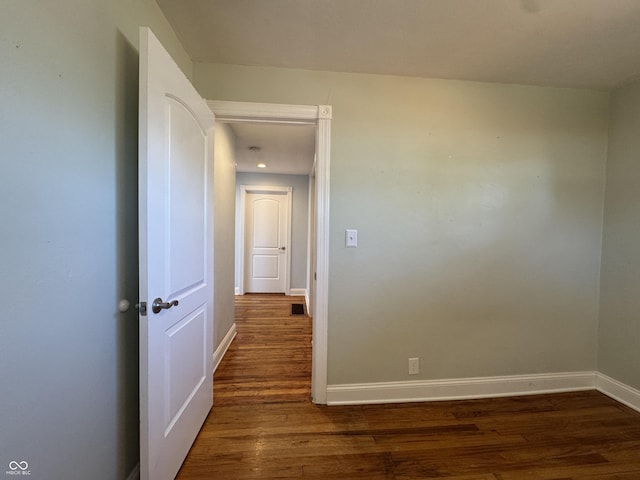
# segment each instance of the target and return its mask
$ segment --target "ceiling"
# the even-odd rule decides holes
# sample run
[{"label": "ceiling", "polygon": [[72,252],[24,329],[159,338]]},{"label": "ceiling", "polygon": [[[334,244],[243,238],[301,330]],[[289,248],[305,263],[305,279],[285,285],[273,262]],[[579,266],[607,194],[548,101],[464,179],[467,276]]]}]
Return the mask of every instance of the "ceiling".
[{"label": "ceiling", "polygon": [[[367,73],[575,88],[612,89],[640,78],[640,0],[157,0],[193,61],[361,73]],[[268,152],[285,148],[285,137],[299,133],[293,130],[280,132],[263,130],[266,126],[246,126],[234,125],[241,145],[238,151],[246,158],[247,146],[260,145],[263,157]],[[247,160],[238,158],[238,171],[254,168]],[[294,173],[288,170],[278,171],[274,162],[271,173]],[[276,135],[273,146],[268,145],[272,135]]]},{"label": "ceiling", "polygon": [[398,75],[536,85],[606,89],[617,87],[640,76],[640,0],[157,0],[193,61]]},{"label": "ceiling", "polygon": [[[312,171],[315,151],[315,125],[283,125],[240,123],[231,123],[230,126],[236,136],[236,172],[253,172],[275,174],[309,175]],[[266,164],[266,168],[257,167],[258,162]]]}]

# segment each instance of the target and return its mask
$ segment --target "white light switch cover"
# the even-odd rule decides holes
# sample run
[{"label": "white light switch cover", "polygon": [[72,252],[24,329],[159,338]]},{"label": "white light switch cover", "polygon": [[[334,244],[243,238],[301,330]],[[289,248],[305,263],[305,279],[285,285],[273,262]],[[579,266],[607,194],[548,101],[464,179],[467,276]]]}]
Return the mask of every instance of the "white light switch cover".
[{"label": "white light switch cover", "polygon": [[357,242],[358,244],[357,237],[358,231],[355,229],[347,229],[346,232],[346,247],[357,247]]}]

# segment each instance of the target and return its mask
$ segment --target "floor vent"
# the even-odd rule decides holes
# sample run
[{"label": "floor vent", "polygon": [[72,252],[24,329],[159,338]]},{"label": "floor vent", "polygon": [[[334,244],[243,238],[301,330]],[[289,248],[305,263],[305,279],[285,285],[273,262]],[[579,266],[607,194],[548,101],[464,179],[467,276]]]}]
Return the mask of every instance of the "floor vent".
[{"label": "floor vent", "polygon": [[291,315],[304,315],[305,313],[303,304],[292,304],[291,307]]}]

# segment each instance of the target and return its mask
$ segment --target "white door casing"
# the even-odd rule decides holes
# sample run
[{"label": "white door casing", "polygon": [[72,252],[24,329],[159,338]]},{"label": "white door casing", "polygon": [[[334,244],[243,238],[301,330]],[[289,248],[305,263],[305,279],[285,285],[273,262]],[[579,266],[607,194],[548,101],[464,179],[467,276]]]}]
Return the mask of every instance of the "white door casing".
[{"label": "white door casing", "polygon": [[[149,29],[142,27],[140,31],[139,224],[140,300],[146,304],[146,312],[140,311],[140,468],[142,480],[174,479],[212,405],[213,395],[213,265],[212,176],[214,115]],[[152,306],[156,297],[167,303],[163,308],[154,313]]]},{"label": "white door casing", "polygon": [[[307,264],[307,289],[305,301],[307,306],[307,310],[312,315],[315,310],[314,303],[316,298],[315,293],[315,282],[314,275],[317,270],[316,265],[315,242],[316,242],[315,233],[316,212],[315,211],[316,207],[315,176],[311,175],[309,178],[309,185],[308,200],[309,210],[308,235],[308,242],[307,247],[308,251]],[[315,169],[315,160],[314,162],[314,171]]]},{"label": "white door casing", "polygon": [[313,403],[326,404],[327,398],[328,305],[329,273],[329,253],[330,239],[329,218],[330,196],[330,163],[332,107],[328,105],[292,105],[208,100],[208,104],[218,120],[226,122],[259,122],[277,124],[316,124],[316,158],[314,172],[310,172],[315,178],[315,262],[316,272],[311,272],[311,276],[315,277],[313,311],[312,390]]},{"label": "white door casing", "polygon": [[240,256],[244,280],[241,284],[241,290],[249,292],[290,294],[291,224],[292,200],[292,187],[247,186],[243,185],[240,189],[241,207],[244,213],[243,234],[244,239],[241,243],[243,251]]}]

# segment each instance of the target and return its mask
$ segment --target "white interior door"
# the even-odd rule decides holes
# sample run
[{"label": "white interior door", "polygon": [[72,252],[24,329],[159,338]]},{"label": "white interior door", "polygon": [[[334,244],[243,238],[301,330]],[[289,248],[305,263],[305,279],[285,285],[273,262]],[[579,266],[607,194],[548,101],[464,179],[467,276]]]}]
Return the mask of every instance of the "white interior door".
[{"label": "white interior door", "polygon": [[140,311],[140,467],[142,480],[174,479],[212,405],[213,395],[212,363],[213,347],[213,248],[211,178],[212,172],[214,115],[149,29],[140,28],[139,209],[140,301],[146,303],[146,312]]},{"label": "white interior door", "polygon": [[273,293],[289,293],[290,225],[291,197],[291,187],[287,190],[279,192],[261,191],[248,191],[245,198],[245,236],[246,244],[245,251],[246,255],[245,264],[246,292]]}]

